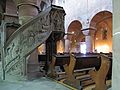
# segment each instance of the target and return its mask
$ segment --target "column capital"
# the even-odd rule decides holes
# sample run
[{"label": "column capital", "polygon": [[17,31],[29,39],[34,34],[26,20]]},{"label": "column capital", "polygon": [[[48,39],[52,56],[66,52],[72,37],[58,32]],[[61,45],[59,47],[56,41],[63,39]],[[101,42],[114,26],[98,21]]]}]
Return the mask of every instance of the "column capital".
[{"label": "column capital", "polygon": [[90,30],[82,30],[83,34],[86,36],[90,35]]},{"label": "column capital", "polygon": [[67,34],[66,36],[65,34],[64,39],[67,40],[68,38]]},{"label": "column capital", "polygon": [[93,36],[95,34],[96,30],[88,28],[87,29],[83,29],[82,31],[85,36],[90,36],[88,35]]}]

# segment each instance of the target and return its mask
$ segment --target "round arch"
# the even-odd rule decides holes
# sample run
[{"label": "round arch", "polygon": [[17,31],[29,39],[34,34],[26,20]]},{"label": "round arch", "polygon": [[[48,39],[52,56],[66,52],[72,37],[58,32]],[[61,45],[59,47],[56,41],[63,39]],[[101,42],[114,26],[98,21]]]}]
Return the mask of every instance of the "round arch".
[{"label": "round arch", "polygon": [[80,21],[76,20],[75,20],[71,22],[68,27],[67,30],[68,33],[67,38],[70,42],[68,46],[66,46],[70,48],[68,49],[72,52],[80,52],[80,42],[83,40],[84,36],[81,30],[82,29],[82,25]]},{"label": "round arch", "polygon": [[108,11],[105,10],[105,11],[98,12],[91,20],[90,25],[90,27],[92,27],[96,28],[94,35],[94,43],[93,41],[94,45],[93,43],[94,50],[98,50],[96,51],[101,52],[107,53],[112,51],[112,13]]},{"label": "round arch", "polygon": [[77,40],[75,41],[80,41],[80,37],[84,36],[83,35],[82,30],[81,32],[82,26],[82,25],[80,21],[76,20],[72,21],[69,25],[67,30],[69,34],[70,33],[72,34],[67,36],[69,37],[67,37],[67,38],[72,41]]},{"label": "round arch", "polygon": [[[112,18],[112,12],[111,12],[107,10],[103,10],[105,11],[100,11],[94,14],[95,15],[91,18],[90,25],[91,26],[96,24],[96,22],[104,20],[105,19]],[[101,19],[102,19],[102,20],[98,20]],[[108,16],[107,17],[107,15],[108,15]],[[98,18],[97,19],[97,17],[98,17]],[[96,20],[97,20],[98,21],[96,21]],[[95,21],[95,22],[94,23],[94,21]]]},{"label": "round arch", "polygon": [[109,7],[105,7],[104,9],[98,8],[92,12],[91,11],[90,19],[89,17],[90,23],[91,21],[95,15],[101,12],[107,11],[108,12],[112,13],[112,9],[111,6],[107,6]]}]

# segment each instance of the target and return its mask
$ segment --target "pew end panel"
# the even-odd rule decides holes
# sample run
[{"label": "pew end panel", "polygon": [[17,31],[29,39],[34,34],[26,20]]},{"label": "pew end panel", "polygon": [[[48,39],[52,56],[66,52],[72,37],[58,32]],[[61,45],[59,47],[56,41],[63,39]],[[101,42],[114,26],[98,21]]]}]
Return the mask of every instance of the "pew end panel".
[{"label": "pew end panel", "polygon": [[[99,69],[100,67],[100,63],[101,61],[99,55],[82,55],[76,56],[71,54],[70,57],[70,63],[71,64],[67,65],[64,66],[66,74],[67,74],[66,82],[65,83],[67,82],[68,84],[68,81],[70,85],[70,82],[73,83],[74,87],[75,86],[76,86],[75,84],[74,86],[75,83],[76,84],[77,81],[77,86],[78,89],[79,86],[83,87],[81,86],[85,86],[85,83],[86,85],[88,84],[92,84],[94,83],[90,76],[89,74],[88,76],[88,72],[92,69],[95,68]],[[86,83],[83,82],[89,82],[87,81],[92,81],[86,84]],[[81,72],[86,72],[83,74],[81,74]],[[78,75],[75,74],[76,71]]]},{"label": "pew end panel", "polygon": [[95,90],[107,90],[107,87],[105,81],[106,83],[106,77],[108,72],[110,68],[110,62],[109,58],[105,55],[102,55],[101,53],[101,65],[99,70],[98,71],[94,70],[90,70],[89,73],[90,74],[92,79],[94,80],[95,84]]},{"label": "pew end panel", "polygon": [[80,89],[81,88],[80,85],[80,81],[76,79],[75,80],[74,72],[74,68],[76,64],[76,59],[75,59],[73,54],[70,54],[70,61],[68,65],[66,65],[68,64],[64,65],[65,72],[67,76],[65,81],[64,82],[64,83],[76,88]]},{"label": "pew end panel", "polygon": [[[57,66],[63,67],[64,65],[68,65],[70,61],[69,58],[70,60],[70,56],[68,55],[53,55],[52,58],[51,62],[49,68],[50,66],[49,72],[50,70],[49,76],[58,80],[60,79],[59,76],[60,75],[64,75],[64,77],[66,77],[64,72],[57,72],[55,69],[56,65]],[[64,71],[64,68],[62,68],[62,71]]]}]

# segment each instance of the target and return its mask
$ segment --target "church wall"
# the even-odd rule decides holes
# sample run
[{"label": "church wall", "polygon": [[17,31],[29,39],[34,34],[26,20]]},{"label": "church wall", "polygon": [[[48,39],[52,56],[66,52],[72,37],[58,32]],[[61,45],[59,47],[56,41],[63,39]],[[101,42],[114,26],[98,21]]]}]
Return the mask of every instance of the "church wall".
[{"label": "church wall", "polygon": [[99,28],[96,34],[96,37],[94,38],[95,40],[95,48],[98,52],[102,52],[107,53],[112,52],[112,32],[110,31],[113,31],[108,29],[105,33],[104,30],[104,29]]},{"label": "church wall", "polygon": [[105,53],[112,52],[112,18],[109,18],[109,19],[102,21],[104,22],[102,22],[98,24],[100,25],[96,26],[97,30],[95,34],[94,40],[95,42],[95,49],[99,52],[104,52]]},{"label": "church wall", "polygon": [[87,27],[86,26],[87,18],[88,20],[88,17],[90,22],[91,20],[94,16],[95,14],[101,11],[107,10],[108,11],[112,12],[112,0],[88,0],[88,6],[87,4],[87,0],[80,0],[82,1],[77,0],[73,1],[75,0],[68,0],[63,3],[57,4],[57,5],[63,6],[65,10],[66,14],[65,19],[65,30],[67,33],[67,29],[69,25],[72,21],[77,20],[81,21],[83,28]]},{"label": "church wall", "polygon": [[17,14],[17,8],[14,2],[12,1],[14,0],[6,0],[6,13],[9,14]]},{"label": "church wall", "polygon": [[[14,2],[12,1],[14,0],[6,0],[6,6],[5,10],[4,17],[5,22],[9,24],[7,28],[5,29],[7,29],[6,32],[7,30],[6,34],[6,38],[7,40],[10,36],[11,35],[14,33],[14,30],[15,32],[18,27],[13,26],[14,24],[18,24],[19,23],[17,13],[17,8]],[[10,26],[10,24],[11,24],[11,25]]]},{"label": "church wall", "polygon": [[112,75],[113,73],[112,78],[112,90],[119,90],[120,86],[120,7],[119,3],[120,5],[120,0],[113,0],[113,64]]}]

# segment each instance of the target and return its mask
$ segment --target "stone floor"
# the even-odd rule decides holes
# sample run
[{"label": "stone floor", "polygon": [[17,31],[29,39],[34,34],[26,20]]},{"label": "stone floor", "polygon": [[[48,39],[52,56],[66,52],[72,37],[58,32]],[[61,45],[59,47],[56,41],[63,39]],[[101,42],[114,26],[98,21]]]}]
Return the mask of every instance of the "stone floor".
[{"label": "stone floor", "polygon": [[48,79],[44,77],[41,78],[36,80],[30,81],[15,81],[17,82],[13,81],[0,81],[0,90],[70,90],[70,89],[60,84],[59,84],[52,80]]},{"label": "stone floor", "polygon": [[9,75],[6,75],[6,79],[4,82],[2,79],[2,71],[1,66],[2,66],[0,61],[0,90],[72,90],[68,88],[63,85],[56,82],[52,80],[45,77],[42,77],[38,79],[29,81],[27,80],[21,80],[21,78],[16,77],[12,75],[13,76]]},{"label": "stone floor", "polygon": [[[0,90],[75,90],[77,89],[72,89],[68,88],[63,85],[56,82],[50,79],[43,77],[40,78],[35,80],[27,81],[29,80],[24,80],[20,81],[21,79],[20,77],[20,80],[15,78],[14,76],[10,76],[8,75],[7,74],[6,79],[4,82],[1,78],[2,74],[1,66],[0,68]],[[91,87],[87,89],[84,90],[92,90]],[[112,90],[110,87],[108,90]]]},{"label": "stone floor", "polygon": [[110,90],[112,90],[112,88],[107,89]]}]

